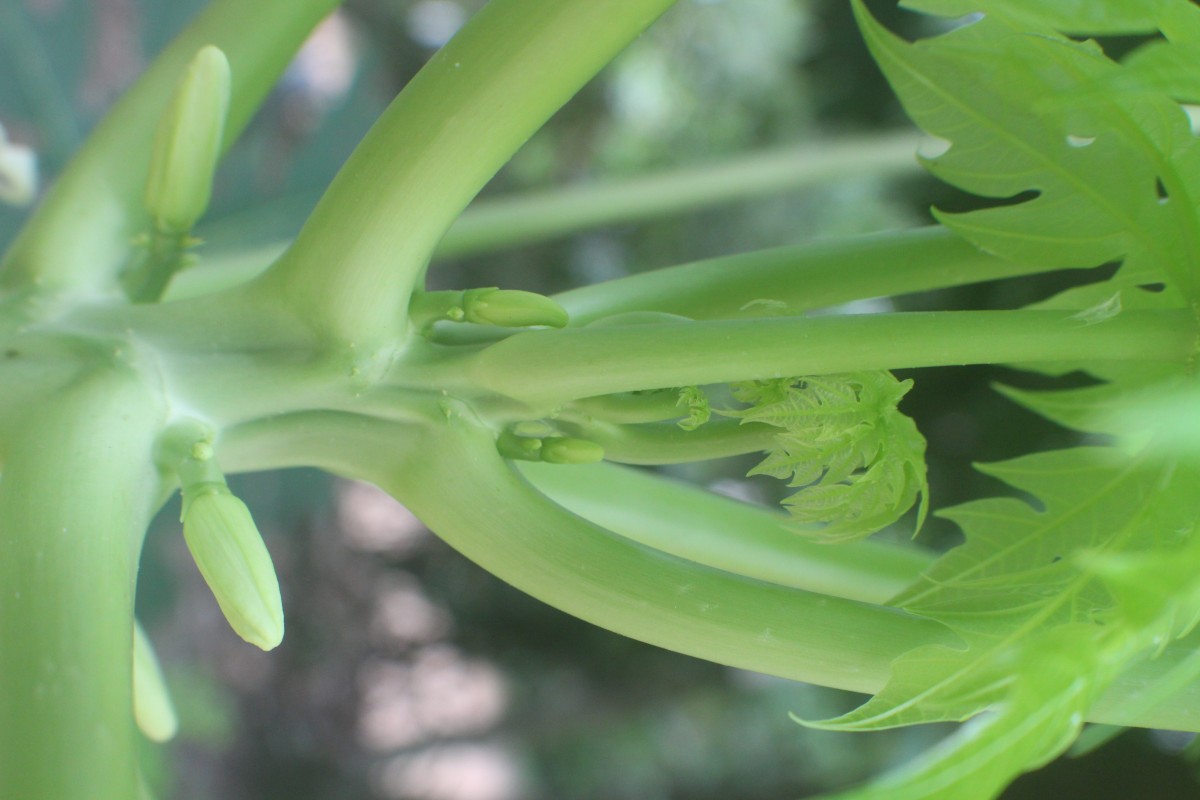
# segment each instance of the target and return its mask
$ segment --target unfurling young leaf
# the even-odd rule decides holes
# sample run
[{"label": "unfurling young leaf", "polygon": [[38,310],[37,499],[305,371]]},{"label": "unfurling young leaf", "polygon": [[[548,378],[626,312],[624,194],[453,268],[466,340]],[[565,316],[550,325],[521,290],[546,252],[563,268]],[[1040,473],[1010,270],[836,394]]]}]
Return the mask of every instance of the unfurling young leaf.
[{"label": "unfurling young leaf", "polygon": [[762,423],[782,428],[764,460],[750,472],[782,479],[800,490],[783,501],[803,534],[823,543],[862,539],[896,521],[921,497],[917,528],[925,519],[928,490],[924,460],[925,442],[912,420],[898,410],[898,404],[913,382],[897,380],[888,372],[865,372],[848,375],[792,378],[734,384],[734,398],[751,405],[748,409],[720,411],[745,423]]},{"label": "unfurling young leaf", "polygon": [[680,428],[686,431],[693,431],[707,423],[711,417],[711,408],[707,396],[703,390],[693,385],[679,390],[677,406],[686,409],[688,416],[677,423]]}]

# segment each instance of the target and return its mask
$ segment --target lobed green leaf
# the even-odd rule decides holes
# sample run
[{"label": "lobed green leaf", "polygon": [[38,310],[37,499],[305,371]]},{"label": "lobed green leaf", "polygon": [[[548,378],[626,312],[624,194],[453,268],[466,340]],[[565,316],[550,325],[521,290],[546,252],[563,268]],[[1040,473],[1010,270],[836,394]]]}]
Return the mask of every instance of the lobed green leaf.
[{"label": "lobed green leaf", "polygon": [[761,462],[749,474],[764,474],[784,481],[800,490],[783,501],[804,536],[828,543],[860,539],[893,523],[921,498],[917,528],[924,519],[928,492],[924,461],[925,442],[912,420],[898,411],[898,404],[913,382],[897,380],[888,372],[866,372],[853,374],[743,382],[734,385],[734,398],[751,406],[745,409],[720,411],[725,415],[740,418],[743,423],[757,423],[782,428]]}]

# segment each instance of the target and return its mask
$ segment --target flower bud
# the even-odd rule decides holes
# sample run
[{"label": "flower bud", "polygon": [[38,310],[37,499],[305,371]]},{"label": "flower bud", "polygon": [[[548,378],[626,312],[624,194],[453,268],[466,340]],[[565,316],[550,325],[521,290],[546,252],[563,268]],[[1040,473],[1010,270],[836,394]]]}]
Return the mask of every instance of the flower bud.
[{"label": "flower bud", "polygon": [[541,458],[544,462],[559,464],[583,464],[601,461],[604,457],[604,450],[602,446],[589,440],[567,437],[551,437],[543,440],[540,452]]},{"label": "flower bud", "polygon": [[271,558],[246,506],[221,483],[206,482],[185,487],[183,519],[185,539],[195,562],[231,626],[242,638],[264,650],[270,650],[281,642],[284,630],[283,612],[278,581]]},{"label": "flower bud", "polygon": [[503,430],[497,440],[497,449],[504,458],[529,461],[539,461],[542,444],[542,438],[520,435],[510,429]]},{"label": "flower bud", "polygon": [[546,326],[560,328],[568,325],[569,317],[565,309],[552,299],[536,293],[517,290],[504,290],[491,287],[467,290],[463,294],[463,304],[464,320],[473,323],[505,327]]},{"label": "flower bud", "polygon": [[133,704],[136,723],[145,736],[154,742],[165,742],[174,737],[178,726],[176,713],[162,675],[161,668],[153,648],[140,624],[135,621],[133,635]]},{"label": "flower bud", "polygon": [[146,207],[161,232],[175,234],[185,234],[205,211],[209,203],[212,181],[221,150],[230,94],[230,66],[222,50],[210,45],[202,48],[187,66],[159,122],[152,149],[144,199]]}]

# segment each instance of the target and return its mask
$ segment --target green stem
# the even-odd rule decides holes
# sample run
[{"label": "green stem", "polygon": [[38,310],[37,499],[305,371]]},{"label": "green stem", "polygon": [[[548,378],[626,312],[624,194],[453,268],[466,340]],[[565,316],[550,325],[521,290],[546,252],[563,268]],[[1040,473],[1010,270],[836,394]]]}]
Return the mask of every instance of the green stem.
[{"label": "green stem", "polygon": [[156,229],[147,234],[144,242],[135,243],[135,250],[131,266],[121,275],[121,281],[130,300],[135,303],[155,303],[159,301],[173,277],[196,258],[187,251],[196,242],[187,234],[164,234]]},{"label": "green stem", "polygon": [[449,258],[473,255],[547,239],[598,226],[645,221],[748,198],[866,176],[883,177],[920,171],[915,154],[921,135],[906,131],[805,144],[760,152],[716,164],[707,164],[638,178],[606,181],[494,200],[486,199],[474,204],[448,232],[437,248],[437,256]]},{"label": "green stem", "polygon": [[[883,603],[930,562],[926,552],[871,542],[825,547],[800,542],[775,524],[778,515],[633,470],[606,465],[568,466],[522,464],[522,471],[542,490],[567,509],[619,533],[617,537],[566,513],[512,475],[496,458],[490,431],[471,431],[469,444],[448,427],[438,439],[455,438],[455,447],[430,446],[427,424],[400,424],[347,413],[309,412],[272,417],[234,427],[217,444],[230,472],[307,465],[378,484],[406,502],[468,554],[513,583],[600,625],[664,646],[694,635],[680,650],[771,672],[871,693],[883,688],[890,659],[906,647],[944,636],[942,629],[908,616],[838,598]],[[1200,718],[1200,684],[1186,687],[1168,702],[1131,720],[1125,712],[1129,698],[1143,692],[1195,651],[1200,631],[1123,674],[1100,700],[1093,717],[1097,721],[1194,731]],[[733,616],[711,621],[699,608],[706,600],[686,589],[695,576],[705,579],[696,589],[746,592]],[[636,594],[625,598],[625,583],[609,587],[600,561],[582,560],[609,550],[620,555],[618,566],[637,566],[627,574]],[[782,586],[792,585],[833,596],[761,589],[764,584],[723,575],[723,570],[689,568],[688,562],[728,565],[731,570]],[[757,639],[780,615],[771,604],[780,604],[785,627]],[[450,426],[435,407],[426,418]],[[647,596],[643,581],[665,582]],[[426,453],[444,453],[432,471]],[[645,545],[686,559],[656,556]],[[664,609],[651,605],[669,595]],[[682,631],[659,630],[680,624]],[[676,607],[690,596],[686,610]]]},{"label": "green stem", "polygon": [[268,416],[233,426],[222,433],[216,444],[227,473],[243,472],[300,467],[319,467],[335,474],[353,478],[370,479],[382,465],[392,466],[418,453],[423,439],[424,425],[414,422],[395,422],[364,415],[337,411],[306,411]]},{"label": "green stem", "polygon": [[571,315],[572,325],[584,325],[611,314],[639,311],[658,311],[705,319],[740,318],[795,314],[866,298],[888,296],[1046,272],[1046,267],[1008,261],[985,253],[940,226],[817,242],[728,256],[657,270],[570,291],[555,296]]},{"label": "green stem", "polygon": [[540,409],[574,399],[626,391],[800,375],[832,374],[850,371],[973,364],[1138,361],[1186,362],[1194,356],[1196,321],[1188,310],[1149,312],[1128,311],[1102,323],[1087,325],[1061,311],[924,312],[869,315],[656,324],[530,332],[516,335],[474,353],[458,368],[468,370],[478,384]]},{"label": "green stem", "polygon": [[832,546],[803,541],[786,527],[786,515],[741,502],[648,472],[604,463],[566,467],[522,462],[519,470],[540,490],[572,512],[632,540],[683,559],[774,584],[867,603],[884,604],[912,582],[933,562],[933,554],[918,547],[868,540]]},{"label": "green stem", "polygon": [[237,137],[312,28],[338,4],[339,0],[216,0],[157,59],[132,89],[116,104],[58,180],[3,259],[0,287],[36,285],[49,290],[70,287],[81,293],[113,291],[129,251],[130,239],[151,227],[142,199],[157,120],[183,68],[203,45],[212,44],[222,49],[230,60],[233,79],[231,102],[225,132],[226,146]]},{"label": "green stem", "polygon": [[135,796],[136,774],[131,689],[133,598],[138,550],[157,493],[158,477],[152,465],[152,426],[162,413],[146,392],[125,374],[107,372],[80,379],[54,398],[45,398],[29,411],[25,426],[9,440],[0,492],[0,643],[0,797],[66,800],[126,800]]},{"label": "green stem", "polygon": [[743,424],[735,420],[713,420],[692,431],[686,430],[671,422],[633,424],[615,424],[598,421],[577,422],[568,420],[557,423],[563,432],[574,437],[591,440],[602,446],[607,460],[628,464],[678,464],[759,452],[768,448],[782,429],[768,425],[755,423]]},{"label": "green stem", "polygon": [[412,80],[373,127],[339,173],[291,247],[264,276],[260,285],[269,296],[282,295],[297,313],[335,338],[368,347],[383,343],[402,332],[408,300],[436,246],[455,217],[522,144],[589,79],[675,1],[664,0],[492,0]]},{"label": "green stem", "polygon": [[[613,179],[596,183],[496,197],[475,202],[456,219],[434,250],[433,260],[489,252],[509,246],[529,243],[609,224],[702,209],[741,198],[760,196],[833,178],[834,174],[822,166],[819,155],[827,145],[807,144],[799,148],[742,155],[718,163],[645,178]],[[289,242],[280,241],[205,257],[203,267],[180,273],[167,291],[171,298],[191,297],[241,284],[260,274],[288,249]],[[941,271],[961,279],[987,280],[989,267],[999,278],[1029,270],[983,254],[945,231],[937,240],[951,239],[959,245],[943,254],[929,239],[931,250],[927,257],[920,249],[927,243],[922,237],[897,254],[905,268],[927,259],[937,263],[957,260],[957,266],[944,262]],[[850,143],[871,148],[864,159],[841,163],[844,168],[858,174],[869,165],[887,175],[915,162],[902,142],[915,143],[909,135],[897,133]],[[826,252],[831,246],[820,243],[763,252],[786,259],[786,264],[801,267],[808,261],[799,250],[823,252],[826,262],[845,256],[858,259],[857,251]],[[860,265],[878,272],[885,281],[892,274],[874,261]],[[881,235],[884,244],[893,236],[901,246],[912,231]],[[756,258],[730,259],[727,264],[755,266]],[[895,264],[882,243],[878,261]],[[832,144],[835,157],[854,149]],[[969,277],[977,265],[984,265],[979,277]],[[735,182],[742,179],[754,180],[744,185]],[[779,270],[790,277],[789,267]],[[667,186],[655,188],[660,179]]]},{"label": "green stem", "polygon": [[457,414],[468,414],[464,407],[431,436],[422,458],[413,458],[376,480],[465,556],[512,585],[562,610],[623,635],[717,662],[824,685],[869,692],[880,688],[893,658],[913,646],[952,641],[945,628],[892,610],[765,583],[684,560],[624,538],[571,514],[531,487],[497,455],[491,431]]},{"label": "green stem", "polygon": [[616,394],[581,399],[571,404],[570,410],[605,422],[616,423],[643,423],[677,419],[684,415],[685,411],[679,404],[679,391],[670,389],[641,393]]}]

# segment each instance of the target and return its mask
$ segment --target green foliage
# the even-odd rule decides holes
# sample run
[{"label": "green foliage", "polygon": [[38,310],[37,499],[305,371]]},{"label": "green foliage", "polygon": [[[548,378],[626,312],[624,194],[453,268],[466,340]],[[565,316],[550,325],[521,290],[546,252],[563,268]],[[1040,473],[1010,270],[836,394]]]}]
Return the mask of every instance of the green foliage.
[{"label": "green foliage", "polygon": [[[124,800],[138,781],[132,759],[132,575],[147,520],[168,494],[181,488],[185,539],[236,632],[266,649],[280,643],[284,617],[275,569],[246,507],[229,492],[216,461],[236,471],[308,465],[382,485],[461,552],[515,587],[616,632],[714,661],[876,695],[857,710],[810,726],[847,732],[967,719],[960,731],[905,768],[845,797],[981,799],[1064,751],[1090,717],[1137,723],[1200,671],[1200,658],[1178,659],[1147,692],[1120,686],[1131,670],[1149,667],[1200,621],[1199,457],[1170,441],[1194,397],[1200,292],[1200,147],[1180,103],[1199,97],[1200,10],[1184,0],[1041,3],[1030,0],[916,0],[911,8],[958,18],[945,35],[909,44],[853,4],[868,45],[915,122],[949,146],[925,164],[954,187],[1005,203],[937,218],[972,246],[921,233],[821,246],[800,259],[790,249],[680,266],[645,281],[616,281],[558,297],[495,287],[429,292],[423,278],[451,221],[532,133],[664,10],[671,0],[493,0],[413,79],[364,140],[292,245],[260,275],[236,274],[220,289],[161,301],[210,192],[211,163],[333,0],[218,0],[128,95],[6,253],[0,284],[0,457],[0,578],[7,600],[0,608],[0,649],[0,717],[18,720],[0,730],[0,795],[83,799],[96,787]],[[1082,445],[981,466],[1016,496],[976,500],[939,512],[962,528],[965,541],[936,560],[863,541],[829,549],[889,526],[915,504],[918,529],[929,505],[924,438],[898,406],[912,385],[887,369],[1004,362],[1052,374],[1088,373],[1096,385],[1059,392],[1001,391],[1030,410],[1095,438]],[[1024,311],[802,316],[821,305],[1117,261],[1113,277],[1059,293]],[[780,534],[782,516],[707,496],[689,517],[680,494],[646,472],[620,474],[621,504],[584,465],[605,458],[649,465],[766,451],[753,473],[780,478],[797,490],[785,503],[798,536]],[[170,154],[184,168],[158,170],[149,142],[182,70],[210,39],[229,54],[229,121]],[[165,695],[146,685],[149,648],[139,643],[138,712],[155,736],[166,736]],[[1164,33],[1117,63],[1097,43],[1066,36],[1157,32]],[[675,180],[658,185],[665,209],[722,186]],[[580,473],[557,483],[568,504],[513,464]],[[155,225],[173,241],[146,259],[131,238]],[[518,205],[506,226],[538,230],[542,206]],[[702,386],[726,385],[743,408],[715,409]],[[1165,397],[1176,402],[1164,423],[1139,419]],[[567,227],[613,219],[595,207]],[[44,663],[65,677],[44,692]],[[197,106],[210,124],[219,102]]]},{"label": "green foliage", "polygon": [[924,461],[925,442],[912,420],[898,410],[898,403],[912,386],[912,381],[899,382],[888,372],[876,372],[744,382],[733,385],[733,396],[750,408],[720,412],[748,423],[765,424],[784,429],[773,437],[766,458],[750,472],[783,480],[800,490],[783,501],[801,534],[829,544],[866,537],[894,522],[921,497],[917,523],[918,530],[926,514],[928,491]]},{"label": "green foliage", "polygon": [[710,421],[712,410],[706,394],[700,387],[692,387],[683,387],[679,391],[677,406],[686,410],[687,416],[677,423],[680,428],[686,431],[693,431]]},{"label": "green foliage", "polygon": [[[1012,778],[1055,757],[1073,741],[1091,706],[1120,673],[1193,629],[1199,616],[1194,528],[1200,515],[1196,457],[1162,454],[1153,425],[1125,425],[1148,393],[1191,378],[1176,368],[1064,364],[1054,371],[1084,368],[1109,382],[1089,389],[1041,393],[1006,390],[1010,397],[1068,426],[1108,432],[1116,445],[1040,453],[980,468],[1026,496],[977,500],[939,513],[961,526],[967,538],[892,601],[902,609],[944,623],[958,634],[962,645],[918,648],[897,661],[889,685],[859,709],[817,726],[841,730],[865,730],[981,715],[914,764],[846,797],[979,798],[996,796]],[[1196,144],[1181,109],[1165,92],[1186,97],[1178,76],[1164,67],[1186,57],[1179,44],[1157,44],[1134,55],[1129,70],[1108,59],[1095,43],[1073,41],[1056,30],[1114,33],[1142,30],[1148,21],[1195,18],[1189,3],[1089,3],[1086,17],[1040,4],[919,2],[920,9],[949,14],[984,9],[985,15],[934,39],[908,45],[882,29],[855,3],[866,38],[912,117],[928,131],[949,140],[949,149],[927,164],[941,178],[980,195],[1005,199],[1033,189],[1035,198],[964,214],[938,214],[944,223],[981,246],[1010,258],[1074,267],[1121,259],[1116,279],[1064,293],[1041,306],[1077,310],[1078,325],[1102,325],[1131,307],[1178,307],[1197,294]],[[1167,292],[1147,293],[1138,284],[1166,282]]]},{"label": "green foliage", "polygon": [[1092,88],[1112,79],[1122,69],[1091,42],[1079,42],[1040,26],[1032,30],[1019,24],[1024,18],[993,14],[932,40],[906,44],[873,23],[857,5],[868,44],[912,118],[928,132],[951,142],[947,152],[926,162],[935,176],[970,192],[992,198],[1015,198],[1032,190],[1037,196],[1022,202],[960,214],[938,213],[940,221],[986,250],[1014,259],[1058,267],[1089,266],[1122,259],[1125,270],[1142,275],[1166,272],[1177,289],[1195,298],[1200,267],[1200,225],[1193,196],[1200,154],[1183,110],[1172,99],[1152,90],[1096,94]]}]

